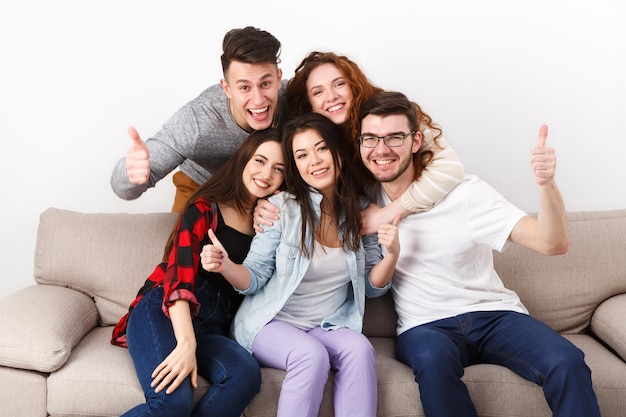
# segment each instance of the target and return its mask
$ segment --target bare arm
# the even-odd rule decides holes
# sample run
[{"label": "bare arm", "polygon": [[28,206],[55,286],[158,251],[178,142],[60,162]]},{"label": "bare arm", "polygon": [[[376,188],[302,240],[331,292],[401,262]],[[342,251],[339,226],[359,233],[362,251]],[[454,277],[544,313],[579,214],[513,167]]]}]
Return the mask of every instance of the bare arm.
[{"label": "bare arm", "polygon": [[566,253],[569,248],[569,235],[564,201],[555,182],[556,158],[553,148],[546,146],[547,126],[543,125],[540,129],[538,142],[531,152],[531,160],[535,176],[535,180],[539,188],[539,199],[540,205],[537,219],[526,216],[517,224],[509,236],[509,240],[527,247],[545,255],[558,255]]},{"label": "bare arm", "polygon": [[382,260],[371,269],[369,280],[374,287],[381,288],[385,286],[392,280],[396,265],[400,252],[400,246],[398,232],[398,224],[400,220],[400,215],[396,215],[391,224],[382,224],[378,230],[378,243],[386,248],[386,252]]},{"label": "bare arm", "polygon": [[174,331],[177,343],[176,347],[156,369],[152,372],[153,381],[150,386],[155,387],[155,392],[159,392],[167,387],[166,393],[169,394],[176,390],[188,375],[191,375],[192,386],[197,387],[196,337],[193,327],[189,303],[185,300],[177,300],[168,310]]}]

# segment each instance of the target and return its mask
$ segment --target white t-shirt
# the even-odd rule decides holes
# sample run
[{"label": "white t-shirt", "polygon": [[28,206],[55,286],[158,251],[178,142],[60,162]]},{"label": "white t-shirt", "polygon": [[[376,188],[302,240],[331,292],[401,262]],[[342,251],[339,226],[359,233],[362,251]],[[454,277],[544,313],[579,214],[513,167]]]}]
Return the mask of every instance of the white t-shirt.
[{"label": "white t-shirt", "polygon": [[[528,313],[517,295],[505,287],[494,269],[492,250],[503,251],[513,228],[526,214],[504,199],[499,193],[478,177],[467,175],[464,181],[455,188],[437,205],[429,211],[412,214],[401,220],[399,227],[401,250],[392,284],[392,293],[399,318],[397,334],[421,324],[473,311],[485,311],[504,310]],[[378,203],[386,206],[390,201],[383,192],[382,200]]]}]

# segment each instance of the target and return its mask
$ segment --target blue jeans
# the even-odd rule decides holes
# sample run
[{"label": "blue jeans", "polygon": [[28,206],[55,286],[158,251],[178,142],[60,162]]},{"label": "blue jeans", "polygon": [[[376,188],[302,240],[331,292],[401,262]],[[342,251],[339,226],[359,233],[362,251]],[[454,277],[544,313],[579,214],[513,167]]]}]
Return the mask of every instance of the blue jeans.
[{"label": "blue jeans", "polygon": [[198,374],[205,378],[211,385],[209,389],[194,407],[194,390],[189,376],[172,394],[166,394],[164,390],[156,394],[151,386],[153,370],[169,355],[176,345],[176,341],[170,319],[162,312],[163,288],[157,287],[146,294],[133,310],[130,316],[127,331],[127,345],[135,366],[139,381],[145,393],[146,402],[137,406],[125,413],[123,417],[149,416],[186,417],[240,417],[247,405],[260,390],[261,376],[259,365],[249,352],[227,336],[232,318],[228,308],[230,300],[213,288],[204,280],[199,278],[195,294],[201,306],[200,312],[193,320],[197,343],[196,355],[198,367]]},{"label": "blue jeans", "polygon": [[478,363],[497,364],[508,368],[520,376],[541,386],[554,417],[600,417],[600,411],[592,386],[590,370],[585,363],[583,353],[569,341],[541,322],[525,314],[507,311],[474,312],[440,320],[415,327],[399,335],[396,342],[396,354],[399,360],[410,366],[419,385],[421,402],[426,416],[441,417],[469,417],[478,415],[461,378],[464,373],[464,367]]}]

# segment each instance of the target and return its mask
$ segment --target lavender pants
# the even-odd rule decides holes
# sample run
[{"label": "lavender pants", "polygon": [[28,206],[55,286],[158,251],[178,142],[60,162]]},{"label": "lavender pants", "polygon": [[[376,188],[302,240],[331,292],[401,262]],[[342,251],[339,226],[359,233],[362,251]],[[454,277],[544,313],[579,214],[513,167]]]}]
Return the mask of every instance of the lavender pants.
[{"label": "lavender pants", "polygon": [[327,331],[319,327],[305,331],[280,321],[271,321],[256,335],[252,346],[253,354],[261,366],[285,370],[287,373],[282,386],[278,406],[277,417],[317,417],[322,399],[324,388],[331,368],[334,372],[334,412],[336,417],[375,417],[377,404],[377,378],[374,349],[366,337],[360,333],[346,328]]}]

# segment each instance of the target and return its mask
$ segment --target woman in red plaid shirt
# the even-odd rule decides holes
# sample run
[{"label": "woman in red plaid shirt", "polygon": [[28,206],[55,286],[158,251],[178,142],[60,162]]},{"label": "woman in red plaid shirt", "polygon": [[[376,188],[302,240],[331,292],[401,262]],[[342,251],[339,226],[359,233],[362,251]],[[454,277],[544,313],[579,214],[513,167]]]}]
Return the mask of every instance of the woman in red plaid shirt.
[{"label": "woman in red plaid shirt", "polygon": [[[280,143],[281,135],[279,130],[272,128],[251,133],[232,158],[191,196],[166,245],[163,262],[156,267],[129,308],[129,313],[122,317],[113,332],[112,343],[129,349],[147,401],[126,412],[123,416],[200,416],[239,417],[247,405],[260,390],[261,378],[259,366],[251,354],[228,336],[231,321],[243,297],[218,273],[204,271],[200,263],[200,253],[204,245],[209,243],[208,230],[213,230],[234,261],[241,263],[247,254],[254,233],[252,213],[258,199],[268,196],[283,186],[284,174],[284,161]],[[193,396],[198,374],[206,379],[212,386],[194,407]]]}]

